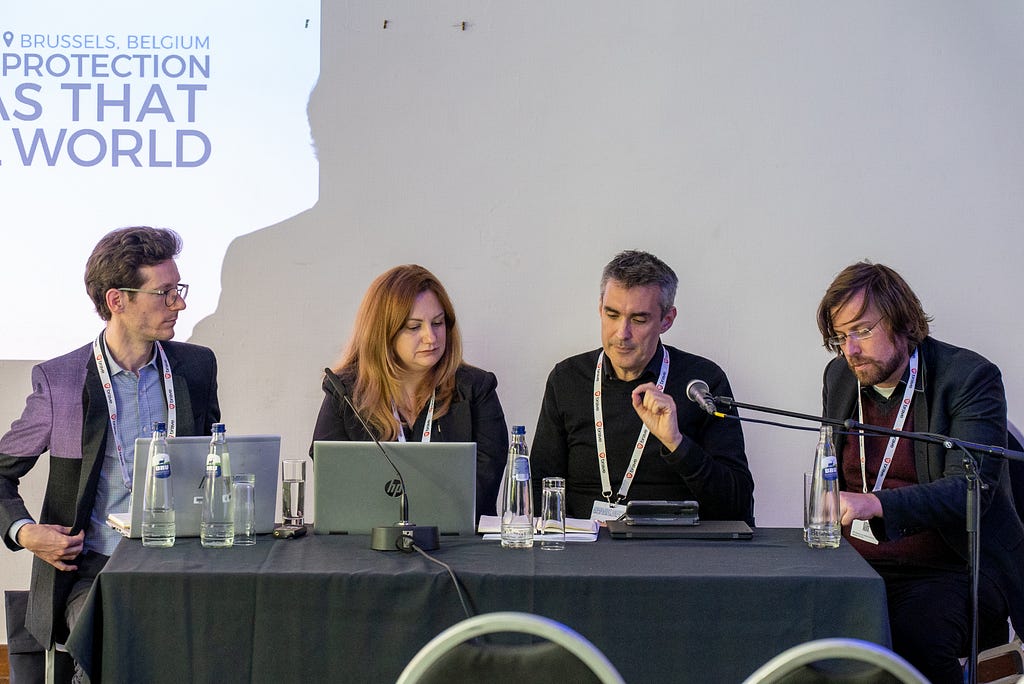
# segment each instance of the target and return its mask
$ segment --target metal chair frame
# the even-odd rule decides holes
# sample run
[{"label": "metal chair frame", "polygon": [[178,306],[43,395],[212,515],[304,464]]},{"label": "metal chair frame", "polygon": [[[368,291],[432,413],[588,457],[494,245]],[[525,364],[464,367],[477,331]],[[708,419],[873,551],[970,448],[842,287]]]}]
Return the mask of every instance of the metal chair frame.
[{"label": "metal chair frame", "polygon": [[831,659],[849,659],[872,664],[895,676],[904,684],[929,684],[928,680],[915,668],[904,659],[888,649],[873,643],[856,639],[840,638],[831,638],[812,641],[792,647],[771,659],[748,677],[742,684],[769,684],[780,681],[783,677],[810,663]]},{"label": "metal chair frame", "polygon": [[519,612],[495,612],[468,618],[448,628],[429,641],[408,664],[397,680],[397,684],[414,684],[443,656],[459,645],[473,638],[487,634],[503,632],[523,633],[543,638],[566,649],[587,665],[604,684],[624,684],[622,677],[602,652],[583,636],[563,624],[545,617]]}]

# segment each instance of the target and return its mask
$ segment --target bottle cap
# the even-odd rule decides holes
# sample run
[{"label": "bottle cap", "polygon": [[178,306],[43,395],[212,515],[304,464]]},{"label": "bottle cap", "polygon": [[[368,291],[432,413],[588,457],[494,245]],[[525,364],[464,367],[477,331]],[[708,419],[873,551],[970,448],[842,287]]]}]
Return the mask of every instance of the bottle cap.
[{"label": "bottle cap", "polygon": [[226,430],[225,424],[221,423],[216,423],[212,425],[212,433],[216,434],[217,433],[224,433]]},{"label": "bottle cap", "polygon": [[514,425],[512,428],[512,435],[525,435],[526,431],[525,426],[521,425]]},{"label": "bottle cap", "polygon": [[166,423],[159,421],[154,421],[152,428],[154,432],[166,432]]}]

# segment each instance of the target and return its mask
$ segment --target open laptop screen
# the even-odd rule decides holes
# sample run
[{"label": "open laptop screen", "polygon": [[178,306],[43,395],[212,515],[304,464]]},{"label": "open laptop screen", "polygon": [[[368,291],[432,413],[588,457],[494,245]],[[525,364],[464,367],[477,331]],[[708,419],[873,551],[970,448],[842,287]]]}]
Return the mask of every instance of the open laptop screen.
[{"label": "open laptop screen", "polygon": [[[237,435],[229,434],[227,438],[231,473],[253,473],[255,477],[255,530],[259,535],[273,531],[276,508],[281,437],[277,435]],[[209,451],[210,437],[204,435],[168,438],[168,451],[171,461],[177,537],[199,537],[203,494],[200,484],[205,476],[206,460]],[[151,438],[136,439],[133,466],[133,490],[128,514],[108,515],[108,525],[130,538],[141,538],[143,497]]]},{"label": "open laptop screen", "polygon": [[[374,442],[315,441],[313,447],[314,530],[316,534],[370,534],[372,527],[394,525],[400,518],[400,489],[395,471]],[[441,535],[475,535],[476,467],[476,443],[406,442],[386,442],[381,445],[400,471],[406,484],[410,523],[437,526]]]}]

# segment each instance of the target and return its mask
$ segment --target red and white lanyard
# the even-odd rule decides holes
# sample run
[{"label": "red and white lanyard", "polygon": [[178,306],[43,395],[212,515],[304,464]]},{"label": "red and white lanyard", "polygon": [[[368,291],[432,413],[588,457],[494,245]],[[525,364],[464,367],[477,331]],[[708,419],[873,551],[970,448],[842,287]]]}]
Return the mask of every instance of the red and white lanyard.
[{"label": "red and white lanyard", "polygon": [[[611,504],[612,488],[608,468],[601,394],[604,354],[603,349],[598,358],[594,380],[594,414],[598,464],[602,485],[602,496]],[[616,503],[625,499],[642,456],[650,430],[645,424],[641,429],[627,469],[617,495]],[[660,391],[664,391],[670,363],[667,348],[663,346],[663,356],[660,373],[656,384]]]},{"label": "red and white lanyard", "polygon": [[[430,399],[427,410],[424,427],[421,439],[421,442],[430,442],[436,393],[436,389]],[[398,433],[398,442],[407,442],[397,408],[394,403],[392,405],[393,413],[399,428]]]},{"label": "red and white lanyard", "polygon": [[[94,358],[103,388],[105,398],[108,408],[108,414],[124,484],[129,491],[132,487],[132,478],[126,460],[124,446],[117,430],[117,408],[110,375],[105,355],[106,353],[105,341],[102,333],[94,340],[93,349]],[[173,377],[169,362],[163,349],[158,341],[154,341],[155,348],[160,357],[163,370],[165,395],[167,407],[167,433],[169,437],[174,437],[176,433],[176,410],[173,385]]]},{"label": "red and white lanyard", "polygon": [[[898,431],[902,430],[911,404],[918,375],[918,352],[916,348],[909,360],[909,374],[903,398],[892,429]],[[893,436],[889,439],[872,492],[882,490],[882,485],[890,467],[896,447],[899,441],[899,436]],[[867,493],[866,459],[863,431],[859,437],[860,461],[863,493]],[[858,380],[858,420],[863,424],[863,409],[860,383]]]}]

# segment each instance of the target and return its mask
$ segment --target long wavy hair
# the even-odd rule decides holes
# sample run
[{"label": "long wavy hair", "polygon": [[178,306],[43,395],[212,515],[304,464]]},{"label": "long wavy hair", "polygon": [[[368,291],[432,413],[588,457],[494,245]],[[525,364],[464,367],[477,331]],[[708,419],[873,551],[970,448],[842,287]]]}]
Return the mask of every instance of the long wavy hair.
[{"label": "long wavy hair", "polygon": [[417,297],[427,291],[434,293],[442,307],[445,317],[446,343],[443,355],[422,381],[416,393],[414,411],[417,415],[423,409],[432,393],[436,391],[434,418],[440,418],[448,411],[455,391],[455,373],[463,362],[461,337],[451,301],[442,284],[431,272],[419,265],[409,264],[392,268],[376,278],[367,290],[357,314],[351,339],[340,363],[332,370],[354,383],[353,402],[360,413],[382,440],[395,440],[401,427],[395,421],[392,409],[403,399],[402,378],[406,371],[395,352],[395,339],[405,325]]}]

